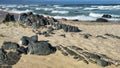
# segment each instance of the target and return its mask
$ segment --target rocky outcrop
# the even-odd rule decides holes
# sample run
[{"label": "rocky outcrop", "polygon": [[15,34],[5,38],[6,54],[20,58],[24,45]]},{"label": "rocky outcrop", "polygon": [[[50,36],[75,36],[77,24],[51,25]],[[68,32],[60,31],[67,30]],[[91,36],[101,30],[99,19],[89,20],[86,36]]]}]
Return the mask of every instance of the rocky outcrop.
[{"label": "rocky outcrop", "polygon": [[60,51],[62,55],[63,54],[64,56],[72,56],[73,57],[73,59],[79,60],[78,61],[83,61],[84,63],[89,64],[90,63],[96,64],[102,67],[105,67],[110,65],[113,64],[113,65],[116,65],[116,66],[120,64],[119,62],[120,62],[120,60],[117,60],[118,61],[118,64],[116,65],[116,60],[114,60],[111,58],[106,56],[106,55],[103,56],[103,55],[100,54],[96,54],[96,53],[91,53],[87,51],[82,49],[83,49],[76,46],[67,46],[67,47],[60,45],[56,47],[58,51]]},{"label": "rocky outcrop", "polygon": [[69,25],[57,23],[58,24],[54,24],[55,29],[60,30],[58,29],[62,29],[66,32],[79,32],[83,31],[78,28],[79,27]]},{"label": "rocky outcrop", "polygon": [[14,15],[12,15],[8,13],[8,15],[7,13],[3,21],[4,22],[10,22],[13,21],[11,22],[15,21]]},{"label": "rocky outcrop", "polygon": [[42,15],[34,14],[31,12],[27,13],[24,13],[20,14],[19,19],[20,23],[28,26],[32,26],[34,28],[39,28],[41,26],[51,25],[56,22],[59,22],[57,20],[51,17],[45,17]]},{"label": "rocky outcrop", "polygon": [[106,18],[112,18],[112,16],[108,14],[105,14],[101,17]]},{"label": "rocky outcrop", "polygon": [[103,18],[99,18],[95,20],[97,21],[95,22],[107,22],[109,21]]}]

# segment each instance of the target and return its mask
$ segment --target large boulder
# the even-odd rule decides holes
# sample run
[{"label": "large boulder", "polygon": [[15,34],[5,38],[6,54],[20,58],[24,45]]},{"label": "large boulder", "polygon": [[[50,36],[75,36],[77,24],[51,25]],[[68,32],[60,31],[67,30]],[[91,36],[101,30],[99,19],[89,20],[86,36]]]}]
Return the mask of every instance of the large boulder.
[{"label": "large boulder", "polygon": [[41,41],[39,42],[32,43],[28,45],[28,52],[29,54],[42,55],[48,55],[55,52],[56,50],[56,48],[52,46],[50,46],[52,45],[47,42],[46,42],[42,41],[44,42]]},{"label": "large boulder", "polygon": [[34,35],[30,37],[24,36],[20,39],[21,43],[20,44],[24,45],[28,45],[30,43],[39,41],[38,40],[38,35]]},{"label": "large boulder", "polygon": [[0,48],[0,65],[3,65],[7,63],[5,63],[6,57],[6,51],[5,53],[4,49]]},{"label": "large boulder", "polygon": [[99,18],[95,20],[97,21],[95,22],[107,22],[109,21],[103,18]]},{"label": "large boulder", "polygon": [[8,15],[7,13],[3,21],[4,22],[8,22],[15,21],[14,15],[12,15],[8,13]]},{"label": "large boulder", "polygon": [[101,17],[106,18],[112,18],[112,16],[108,14],[105,14]]},{"label": "large boulder", "polygon": [[10,49],[14,50],[18,50],[16,49],[20,47],[19,46],[17,43],[13,42],[4,42],[2,46],[3,49],[8,50],[12,50]]}]

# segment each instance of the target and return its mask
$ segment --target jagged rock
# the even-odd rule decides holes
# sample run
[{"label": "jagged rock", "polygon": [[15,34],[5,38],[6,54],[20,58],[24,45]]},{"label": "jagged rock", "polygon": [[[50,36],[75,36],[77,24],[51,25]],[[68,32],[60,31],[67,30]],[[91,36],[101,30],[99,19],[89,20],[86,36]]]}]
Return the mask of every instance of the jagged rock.
[{"label": "jagged rock", "polygon": [[6,51],[5,53],[4,49],[0,48],[0,65],[3,65],[7,63],[5,63],[6,57]]},{"label": "jagged rock", "polygon": [[30,37],[24,36],[20,39],[21,41],[22,46],[23,45],[27,45],[32,42],[37,42],[38,40],[38,35],[34,35]]},{"label": "jagged rock", "polygon": [[21,55],[16,52],[8,52],[10,53],[6,53],[7,59],[6,61],[5,61],[7,65],[14,65],[20,60],[21,56]]},{"label": "jagged rock", "polygon": [[59,35],[65,38],[67,36],[64,34]]},{"label": "jagged rock", "polygon": [[36,42],[38,41],[38,35],[34,35],[30,37],[31,41]]},{"label": "jagged rock", "polygon": [[108,62],[104,60],[97,60],[97,64],[101,66],[101,67],[105,67],[111,64],[108,63],[110,62]]},{"label": "jagged rock", "polygon": [[28,40],[30,40],[29,37],[24,36],[19,40],[21,40],[21,44],[24,45],[28,45],[30,41]]},{"label": "jagged rock", "polygon": [[83,52],[82,54],[86,57],[89,58],[98,59],[102,58],[98,55],[87,52]]},{"label": "jagged rock", "polygon": [[85,33],[84,38],[87,39],[91,36],[93,35],[90,34],[86,34]]},{"label": "jagged rock", "polygon": [[41,26],[52,25],[56,22],[59,22],[55,19],[50,17],[45,17],[42,15],[34,14],[31,12],[27,12],[29,13],[24,13],[20,14],[20,18],[19,19],[20,23],[25,24],[29,26],[32,26],[34,28],[39,28]]},{"label": "jagged rock", "polygon": [[6,13],[5,20],[4,18],[3,22],[8,22],[15,21],[14,15],[12,15],[8,13],[7,15]]},{"label": "jagged rock", "polygon": [[76,46],[68,46],[72,49],[77,50],[83,50],[83,49]]},{"label": "jagged rock", "polygon": [[112,18],[112,16],[108,14],[105,14],[101,17],[108,18]]},{"label": "jagged rock", "polygon": [[95,20],[97,21],[95,22],[107,22],[109,21],[103,18],[99,18]]},{"label": "jagged rock", "polygon": [[18,54],[27,54],[27,51],[29,49],[22,46],[17,49]]},{"label": "jagged rock", "polygon": [[56,50],[56,48],[52,46],[50,45],[52,44],[48,44],[50,43],[39,41],[41,42],[38,42],[32,43],[28,45],[28,53],[30,54],[43,55],[48,55],[55,52]]},{"label": "jagged rock", "polygon": [[39,28],[40,26],[40,24],[38,23],[32,23],[32,27],[35,28]]},{"label": "jagged rock", "polygon": [[8,50],[12,50],[10,49],[17,50],[18,47],[19,49],[19,45],[17,43],[11,42],[4,42],[2,46],[3,49]]},{"label": "jagged rock", "polygon": [[120,37],[118,36],[116,36],[112,34],[104,34],[104,35],[114,38],[120,39]]}]

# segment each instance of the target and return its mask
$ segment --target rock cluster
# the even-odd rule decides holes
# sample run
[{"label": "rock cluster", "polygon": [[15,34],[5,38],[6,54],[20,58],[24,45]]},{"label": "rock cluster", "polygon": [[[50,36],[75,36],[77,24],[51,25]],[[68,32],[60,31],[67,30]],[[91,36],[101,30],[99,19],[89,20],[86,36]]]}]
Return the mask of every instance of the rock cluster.
[{"label": "rock cluster", "polygon": [[19,20],[21,24],[24,24],[28,26],[32,26],[34,28],[39,28],[40,26],[51,25],[56,22],[59,22],[57,20],[51,17],[45,17],[42,15],[34,14],[31,12],[27,12],[29,13],[24,13],[20,14],[19,19]]},{"label": "rock cluster", "polygon": [[28,51],[27,49],[27,53],[31,54],[42,55],[48,55],[55,52],[56,50],[57,49],[50,44],[50,43],[43,41],[38,41],[38,38],[36,34],[35,36],[29,37],[23,36],[21,39],[22,45],[26,45],[25,46],[27,45]]},{"label": "rock cluster", "polygon": [[62,29],[66,32],[80,32],[81,31],[78,27],[69,25],[57,23],[58,24],[54,24],[55,29],[60,30],[58,29]]},{"label": "rock cluster", "polygon": [[104,67],[108,66],[112,64],[116,65],[113,60],[114,59],[108,58],[110,57],[103,56],[99,54],[91,53],[83,50],[83,49],[76,46],[69,46],[65,47],[61,45],[56,47],[58,51],[59,50],[64,56],[66,56],[70,55],[71,56],[75,59],[79,61],[82,61],[86,63],[87,64],[91,63],[96,64],[102,67]]},{"label": "rock cluster", "polygon": [[38,41],[38,37],[39,36],[35,35],[30,37],[24,36],[21,38],[21,46],[18,44],[14,42],[4,42],[1,48],[0,49],[0,65],[14,65],[15,64],[20,60],[21,54],[27,54],[42,55],[48,55],[55,52],[56,51],[56,47],[53,47],[50,43],[43,41]]},{"label": "rock cluster", "polygon": [[13,21],[11,22],[15,21],[14,15],[12,15],[8,13],[8,15],[7,13],[3,21],[4,22],[10,22]]}]

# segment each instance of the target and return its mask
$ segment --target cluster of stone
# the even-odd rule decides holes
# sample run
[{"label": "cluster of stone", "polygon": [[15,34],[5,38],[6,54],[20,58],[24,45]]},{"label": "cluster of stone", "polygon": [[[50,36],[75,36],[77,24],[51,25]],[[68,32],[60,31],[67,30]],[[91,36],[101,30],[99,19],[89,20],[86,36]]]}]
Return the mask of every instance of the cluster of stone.
[{"label": "cluster of stone", "polygon": [[[113,59],[110,58],[105,56],[104,54],[104,56],[102,55],[97,54],[88,52],[83,50],[83,49],[76,46],[69,46],[65,47],[61,45],[56,47],[58,51],[59,50],[64,56],[69,56],[69,55],[73,57],[75,59],[79,61],[82,61],[86,63],[87,64],[91,63],[96,64],[102,67],[104,67],[108,66],[112,64],[116,65],[116,63],[114,63]],[[108,60],[109,60],[109,61],[108,62]],[[111,61],[110,62],[110,60],[111,60]]]}]

